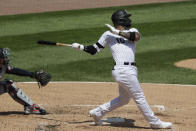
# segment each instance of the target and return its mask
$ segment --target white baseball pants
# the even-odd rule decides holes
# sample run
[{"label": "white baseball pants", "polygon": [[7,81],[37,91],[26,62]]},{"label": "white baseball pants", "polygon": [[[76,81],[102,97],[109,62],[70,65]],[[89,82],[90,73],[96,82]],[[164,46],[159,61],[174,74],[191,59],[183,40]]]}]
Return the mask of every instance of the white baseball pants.
[{"label": "white baseball pants", "polygon": [[119,96],[112,100],[101,105],[94,110],[98,110],[95,112],[99,112],[98,116],[101,117],[107,113],[117,108],[129,103],[130,99],[133,98],[133,99],[142,113],[144,117],[148,122],[150,124],[154,124],[161,120],[155,116],[154,113],[149,106],[146,100],[143,92],[140,86],[137,76],[137,67],[129,65],[122,65],[120,66],[115,66],[113,71],[112,72],[113,77],[115,81],[119,84]]}]

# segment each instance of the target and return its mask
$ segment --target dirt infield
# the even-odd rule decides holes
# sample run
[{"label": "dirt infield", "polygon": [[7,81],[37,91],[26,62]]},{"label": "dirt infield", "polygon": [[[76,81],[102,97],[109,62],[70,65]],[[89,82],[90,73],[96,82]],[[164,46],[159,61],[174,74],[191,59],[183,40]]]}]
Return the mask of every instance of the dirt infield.
[{"label": "dirt infield", "polygon": [[[51,83],[45,88],[40,89],[36,88],[38,84],[33,84],[17,83],[17,86],[21,88],[37,103],[42,104],[50,114],[42,116],[40,115],[29,115],[27,116],[23,115],[23,107],[15,102],[8,94],[1,95],[0,108],[0,131],[73,131],[71,130],[78,131],[88,130],[91,131],[115,131],[119,130],[120,131],[129,130],[140,131],[151,130],[136,106],[132,99],[129,104],[114,111],[104,117],[119,117],[127,119],[125,123],[117,124],[112,125],[108,123],[103,126],[91,126],[92,118],[88,116],[88,111],[98,105],[108,101],[118,96],[118,91],[116,83]],[[196,124],[196,86],[176,85],[166,85],[146,84],[142,84],[142,87],[149,103],[157,116],[163,120],[170,121],[174,123],[174,128],[171,130],[180,131],[194,131],[196,128],[195,122]],[[165,111],[160,112],[154,105],[164,105]]]},{"label": "dirt infield", "polygon": [[7,15],[18,14],[31,13],[44,12],[51,11],[70,10],[77,9],[94,8],[109,7],[114,6],[133,5],[137,4],[154,3],[162,2],[179,1],[185,1],[183,0],[57,0],[59,1],[51,0],[0,0],[0,15]]},{"label": "dirt infield", "polygon": [[[18,87],[22,88],[35,102],[43,105],[50,114],[44,116],[38,115],[29,115],[27,116],[23,115],[23,107],[15,102],[8,94],[0,95],[0,131],[73,131],[127,131],[151,131],[151,130],[136,106],[132,99],[127,107],[126,105],[110,113],[106,117],[120,117],[128,119],[125,123],[118,124],[106,124],[103,126],[91,126],[92,120],[88,115],[88,111],[96,106],[112,99],[118,95],[117,84],[113,83],[51,83],[46,88],[40,89],[36,88],[38,84],[27,84],[17,83]],[[196,127],[196,86],[180,85],[172,85],[142,84],[145,95],[149,103],[157,116],[165,121],[171,121],[174,125],[173,131],[195,131]],[[184,1],[182,0],[106,0],[82,0],[60,0],[56,1],[52,0],[30,0],[0,0],[0,15],[22,14],[27,13],[32,13],[50,11],[78,9],[104,7],[149,3],[175,1]],[[156,105],[163,105],[166,110],[160,112],[156,107]]]},{"label": "dirt infield", "polygon": [[180,67],[187,68],[191,69],[196,70],[196,59],[185,59],[187,60],[182,60],[178,62],[175,63],[175,66]]}]

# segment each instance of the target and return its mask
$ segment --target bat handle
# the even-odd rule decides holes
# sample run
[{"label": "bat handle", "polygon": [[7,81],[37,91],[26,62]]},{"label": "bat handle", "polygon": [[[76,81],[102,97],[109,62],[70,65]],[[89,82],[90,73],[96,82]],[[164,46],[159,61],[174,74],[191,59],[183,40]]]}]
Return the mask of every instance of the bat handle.
[{"label": "bat handle", "polygon": [[61,43],[56,43],[57,46],[67,46],[71,47],[73,45],[69,44]]}]

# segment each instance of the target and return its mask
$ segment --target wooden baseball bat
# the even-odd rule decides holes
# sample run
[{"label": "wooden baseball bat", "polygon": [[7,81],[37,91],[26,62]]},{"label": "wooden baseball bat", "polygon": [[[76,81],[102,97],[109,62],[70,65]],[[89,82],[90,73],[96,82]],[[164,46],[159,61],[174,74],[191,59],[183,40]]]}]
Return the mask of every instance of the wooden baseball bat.
[{"label": "wooden baseball bat", "polygon": [[40,40],[36,42],[39,44],[48,45],[61,46],[67,46],[71,47],[73,45],[70,44],[60,43],[49,41]]}]

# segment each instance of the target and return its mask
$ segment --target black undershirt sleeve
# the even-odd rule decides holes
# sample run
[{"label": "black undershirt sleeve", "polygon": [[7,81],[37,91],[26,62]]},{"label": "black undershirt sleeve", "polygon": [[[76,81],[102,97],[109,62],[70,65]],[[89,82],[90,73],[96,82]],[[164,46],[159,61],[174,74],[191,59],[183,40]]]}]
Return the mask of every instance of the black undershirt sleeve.
[{"label": "black undershirt sleeve", "polygon": [[[88,45],[90,46],[85,46],[84,49],[84,51],[91,54],[92,55],[96,54],[97,53],[97,49],[92,45]],[[97,42],[97,44],[96,42],[97,47],[101,49],[102,48],[104,48],[102,45]]]},{"label": "black undershirt sleeve", "polygon": [[100,48],[104,48],[101,44],[97,42],[96,45]]},{"label": "black undershirt sleeve", "polygon": [[120,30],[119,35],[120,35],[130,40],[131,41],[135,41],[136,37],[136,36],[135,32],[121,32]]},{"label": "black undershirt sleeve", "polygon": [[6,73],[11,74],[13,74],[21,76],[28,76],[32,78],[34,78],[34,72],[30,72],[22,69],[16,68],[10,68],[12,69],[8,69],[7,68]]},{"label": "black undershirt sleeve", "polygon": [[90,46],[84,46],[84,51],[92,55],[96,54],[97,50],[93,45],[88,45]]}]

